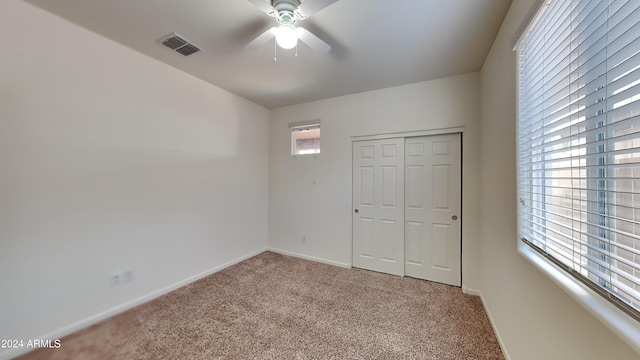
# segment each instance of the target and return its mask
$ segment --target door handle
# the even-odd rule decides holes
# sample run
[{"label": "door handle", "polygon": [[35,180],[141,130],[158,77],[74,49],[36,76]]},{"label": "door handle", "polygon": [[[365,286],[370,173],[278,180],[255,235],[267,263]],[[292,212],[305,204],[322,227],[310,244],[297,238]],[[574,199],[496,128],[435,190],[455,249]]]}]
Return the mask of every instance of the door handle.
[{"label": "door handle", "polygon": [[354,211],[356,214],[359,213],[359,209],[355,209]]},{"label": "door handle", "polygon": [[453,215],[452,218],[452,220],[456,220],[459,218],[455,215]]}]

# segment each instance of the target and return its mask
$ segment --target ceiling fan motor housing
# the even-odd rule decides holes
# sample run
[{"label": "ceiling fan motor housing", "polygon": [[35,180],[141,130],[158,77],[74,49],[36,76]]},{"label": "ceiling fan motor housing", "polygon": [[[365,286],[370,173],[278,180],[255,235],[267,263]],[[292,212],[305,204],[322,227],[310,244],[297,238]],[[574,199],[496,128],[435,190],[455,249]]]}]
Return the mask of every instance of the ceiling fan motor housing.
[{"label": "ceiling fan motor housing", "polygon": [[300,4],[299,0],[272,0],[272,4],[273,8],[277,11],[276,17],[277,21],[281,24],[285,24],[292,25],[299,19],[304,19],[297,10]]}]

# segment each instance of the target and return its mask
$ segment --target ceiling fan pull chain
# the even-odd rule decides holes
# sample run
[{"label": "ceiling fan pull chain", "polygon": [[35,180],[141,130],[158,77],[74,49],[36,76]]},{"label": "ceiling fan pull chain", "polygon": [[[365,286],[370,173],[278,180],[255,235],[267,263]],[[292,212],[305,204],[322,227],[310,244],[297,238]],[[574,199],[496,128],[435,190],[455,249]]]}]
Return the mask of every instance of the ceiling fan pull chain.
[{"label": "ceiling fan pull chain", "polygon": [[274,62],[277,62],[277,42],[274,41]]}]

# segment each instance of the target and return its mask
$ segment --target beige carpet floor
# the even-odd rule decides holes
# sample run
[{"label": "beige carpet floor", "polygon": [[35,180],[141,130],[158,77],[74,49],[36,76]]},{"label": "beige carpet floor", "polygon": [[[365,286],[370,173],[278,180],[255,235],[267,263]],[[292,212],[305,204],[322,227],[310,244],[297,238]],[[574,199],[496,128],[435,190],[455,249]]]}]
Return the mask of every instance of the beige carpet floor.
[{"label": "beige carpet floor", "polygon": [[62,339],[60,349],[42,349],[23,355],[21,359],[314,359],[504,359],[479,297],[462,294],[460,288],[409,278],[404,278],[358,269],[346,269],[266,252]]}]

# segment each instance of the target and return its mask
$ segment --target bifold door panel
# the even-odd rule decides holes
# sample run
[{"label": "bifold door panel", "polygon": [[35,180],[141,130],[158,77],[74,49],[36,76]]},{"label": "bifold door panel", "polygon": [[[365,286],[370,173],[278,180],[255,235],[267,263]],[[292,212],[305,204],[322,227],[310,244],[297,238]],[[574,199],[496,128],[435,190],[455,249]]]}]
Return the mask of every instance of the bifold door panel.
[{"label": "bifold door panel", "polygon": [[461,204],[460,191],[461,187],[460,168],[460,138],[457,134],[410,138],[406,138],[406,171],[405,244],[405,275],[458,286],[460,285],[461,250],[459,217]]},{"label": "bifold door panel", "polygon": [[404,139],[399,139],[353,142],[353,264],[357,267],[403,276],[404,272],[404,150]]}]

